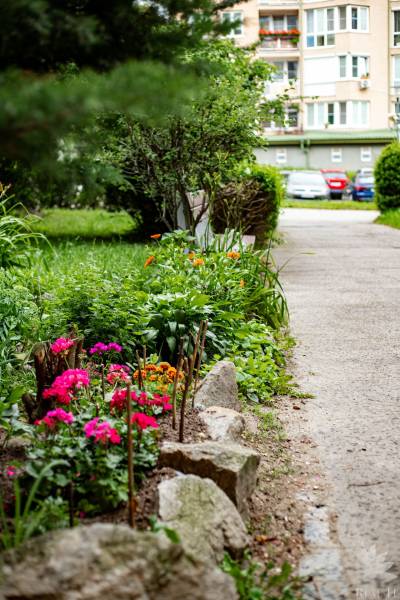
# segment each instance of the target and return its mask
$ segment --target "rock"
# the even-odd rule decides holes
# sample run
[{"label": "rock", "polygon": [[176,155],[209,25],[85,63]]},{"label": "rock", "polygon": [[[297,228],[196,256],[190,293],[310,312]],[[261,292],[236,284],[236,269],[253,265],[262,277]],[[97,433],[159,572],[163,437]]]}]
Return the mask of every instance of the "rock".
[{"label": "rock", "polygon": [[201,408],[205,408],[213,406],[218,406],[240,411],[241,407],[238,394],[238,389],[236,379],[236,372],[234,364],[228,361],[218,361],[202,381],[195,396],[195,406]]},{"label": "rock", "polygon": [[228,408],[217,406],[213,406],[206,409],[199,414],[200,419],[205,423],[209,437],[214,441],[220,441],[235,442],[240,441],[243,432],[245,428],[245,420],[243,415],[234,410]]},{"label": "rock", "polygon": [[192,474],[211,479],[224,491],[237,507],[242,516],[247,516],[247,500],[255,489],[257,478],[257,470],[260,460],[259,454],[253,450],[237,444],[207,441],[200,443],[182,444],[174,442],[164,442],[161,447],[159,462],[163,466],[167,466],[187,474]]},{"label": "rock", "polygon": [[242,555],[249,542],[243,521],[238,511],[232,502],[227,496],[213,481],[193,475],[182,475],[162,482],[158,485],[159,517],[162,523],[175,530],[179,535],[184,549],[191,555],[207,561],[211,559],[218,564],[223,558],[225,550],[235,557]]},{"label": "rock", "polygon": [[181,544],[174,544],[161,533],[157,534],[133,530],[124,525],[96,524],[90,526],[58,531],[35,538],[13,551],[3,554],[0,575],[0,600],[96,600],[100,598],[118,600],[178,600],[184,599],[203,600],[238,599],[233,580],[214,565],[201,561],[196,557],[188,557]]}]

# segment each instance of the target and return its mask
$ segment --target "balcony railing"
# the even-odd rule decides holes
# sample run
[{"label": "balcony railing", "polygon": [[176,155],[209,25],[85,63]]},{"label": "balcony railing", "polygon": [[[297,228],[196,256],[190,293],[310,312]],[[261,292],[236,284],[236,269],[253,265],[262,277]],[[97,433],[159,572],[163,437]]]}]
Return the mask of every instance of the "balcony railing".
[{"label": "balcony railing", "polygon": [[277,32],[267,31],[261,28],[260,33],[261,42],[260,47],[263,50],[289,50],[298,49],[299,40],[300,32],[297,30],[283,31]]}]

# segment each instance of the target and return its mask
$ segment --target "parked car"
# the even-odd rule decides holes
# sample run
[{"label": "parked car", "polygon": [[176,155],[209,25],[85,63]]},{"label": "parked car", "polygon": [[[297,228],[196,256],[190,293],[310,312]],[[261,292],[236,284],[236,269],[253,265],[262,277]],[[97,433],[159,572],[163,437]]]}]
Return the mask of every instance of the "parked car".
[{"label": "parked car", "polygon": [[354,181],[351,183],[350,192],[353,200],[358,201],[372,201],[374,197],[374,191],[375,181],[373,175],[359,172],[355,177]]},{"label": "parked car", "polygon": [[321,169],[321,172],[329,188],[330,192],[330,199],[342,199],[343,194],[345,194],[349,185],[350,181],[348,177],[344,171],[340,170]]},{"label": "parked car", "polygon": [[329,198],[329,188],[324,178],[320,172],[314,171],[294,171],[289,174],[286,188],[288,196],[296,198],[309,199],[316,199],[321,198],[325,199]]}]

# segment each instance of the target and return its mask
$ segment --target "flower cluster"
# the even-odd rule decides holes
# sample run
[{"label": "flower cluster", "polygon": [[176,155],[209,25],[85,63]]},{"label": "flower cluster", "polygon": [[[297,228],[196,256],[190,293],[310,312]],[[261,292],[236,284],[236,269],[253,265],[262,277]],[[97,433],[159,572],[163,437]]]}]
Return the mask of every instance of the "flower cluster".
[{"label": "flower cluster", "polygon": [[119,353],[122,351],[122,346],[116,343],[112,342],[108,344],[104,344],[103,342],[98,342],[89,350],[89,354],[92,355],[96,354],[101,355],[107,352],[113,351]]},{"label": "flower cluster", "polygon": [[48,412],[43,419],[35,421],[35,425],[45,424],[49,429],[54,430],[59,423],[63,423],[70,424],[74,421],[74,417],[72,413],[66,411],[61,408],[57,408]]},{"label": "flower cluster", "polygon": [[58,354],[66,351],[74,345],[74,341],[72,339],[68,338],[61,337],[56,340],[50,347],[52,351],[54,354]]},{"label": "flower cluster", "polygon": [[[145,368],[141,370],[141,375],[143,380],[158,383],[158,389],[166,391],[168,385],[174,383],[178,370],[167,362],[161,362],[158,364],[148,363]],[[136,370],[133,376],[134,380],[138,380],[140,371]],[[182,370],[179,374],[179,380],[185,376]]]},{"label": "flower cluster", "polygon": [[159,427],[157,420],[153,417],[141,412],[137,412],[132,415],[131,422],[137,426],[141,430],[147,429],[148,427],[157,428]]},{"label": "flower cluster", "polygon": [[127,383],[130,381],[129,372],[130,371],[129,367],[125,365],[115,364],[110,364],[106,378],[111,385],[115,385],[117,383]]},{"label": "flower cluster", "polygon": [[121,438],[116,429],[112,427],[110,423],[106,421],[100,422],[99,416],[90,420],[84,427],[84,431],[87,438],[93,437],[95,442],[100,442],[104,444],[108,442],[108,441],[113,444],[118,444],[121,442]]},{"label": "flower cluster", "polygon": [[[138,394],[134,389],[131,393],[131,397],[132,403],[134,403],[141,407],[157,407],[161,408],[163,412],[171,410],[172,406],[170,403],[170,397],[166,395],[161,396],[157,394],[153,394],[152,396],[145,392],[141,392]],[[126,410],[127,396],[127,389],[116,389],[113,394],[110,404],[110,410],[113,411],[122,412]]]},{"label": "flower cluster", "polygon": [[240,257],[240,253],[236,251],[231,251],[227,252],[227,257],[233,260],[238,260]]},{"label": "flower cluster", "polygon": [[283,36],[300,35],[300,31],[298,29],[294,28],[290,30],[266,30],[262,28],[262,29],[259,30],[259,34],[262,35],[279,36]]},{"label": "flower cluster", "polygon": [[61,404],[70,404],[74,391],[83,387],[84,386],[88,386],[90,382],[89,376],[86,370],[80,369],[68,369],[54,380],[51,386],[43,392],[43,398],[55,398],[55,401]]}]

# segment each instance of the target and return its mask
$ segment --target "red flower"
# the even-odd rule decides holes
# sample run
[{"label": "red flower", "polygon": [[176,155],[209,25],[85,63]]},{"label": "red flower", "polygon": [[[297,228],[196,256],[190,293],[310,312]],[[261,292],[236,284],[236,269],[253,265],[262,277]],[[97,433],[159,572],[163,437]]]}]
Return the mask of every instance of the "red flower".
[{"label": "red flower", "polygon": [[131,422],[135,424],[139,429],[143,430],[149,427],[156,428],[160,427],[158,423],[154,417],[146,415],[146,414],[141,412],[137,412],[132,415]]}]

